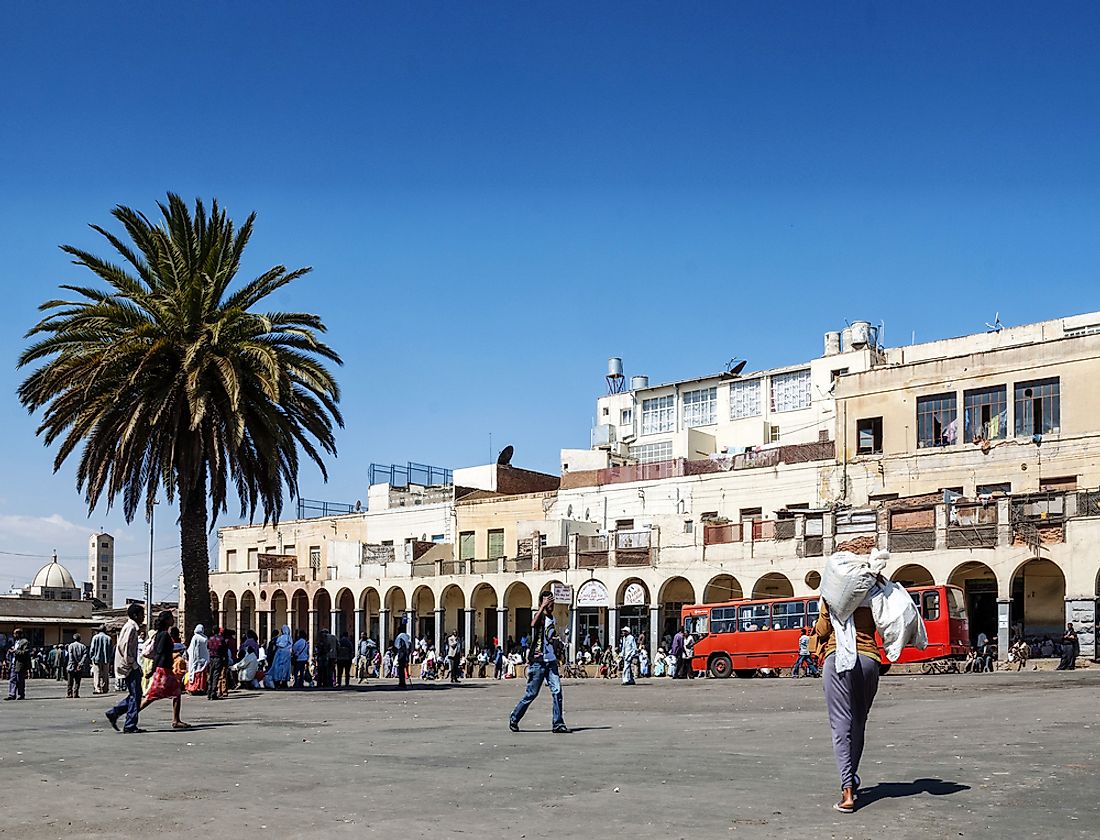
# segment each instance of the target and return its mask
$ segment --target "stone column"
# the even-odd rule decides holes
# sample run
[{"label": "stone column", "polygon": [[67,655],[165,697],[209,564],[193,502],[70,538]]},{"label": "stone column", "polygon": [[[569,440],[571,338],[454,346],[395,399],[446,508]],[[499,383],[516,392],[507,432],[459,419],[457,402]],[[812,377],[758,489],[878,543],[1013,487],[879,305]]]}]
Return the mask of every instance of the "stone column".
[{"label": "stone column", "polygon": [[405,632],[408,634],[415,644],[417,638],[416,625],[416,615],[415,611],[410,609],[406,611],[404,615],[405,627]]},{"label": "stone column", "polygon": [[570,633],[570,654],[571,660],[575,662],[578,654],[578,628],[577,611],[575,607],[571,606],[569,619]]},{"label": "stone column", "polygon": [[935,509],[935,551],[947,551],[948,506],[943,504],[936,504]]},{"label": "stone column", "polygon": [[297,629],[295,611],[288,606],[287,615],[287,623],[290,628],[292,641],[294,640]]},{"label": "stone column", "polygon": [[382,607],[379,611],[379,639],[378,641],[380,653],[384,654],[389,646],[389,610]]},{"label": "stone column", "polygon": [[651,606],[649,620],[649,651],[651,662],[656,653],[657,649],[660,645],[660,608],[656,606]]},{"label": "stone column", "polygon": [[[223,609],[219,612],[218,622],[219,628],[226,628],[227,616],[227,611]],[[148,616],[146,620],[149,627],[152,627],[154,619]]]},{"label": "stone column", "polygon": [[473,628],[474,610],[470,608],[463,609],[464,638],[463,642],[465,649],[470,653],[473,639]]},{"label": "stone column", "polygon": [[443,641],[446,637],[443,625],[445,618],[445,611],[441,606],[435,610],[435,629],[434,640],[437,653],[441,652],[443,648]]},{"label": "stone column", "polygon": [[607,611],[608,619],[608,626],[606,644],[617,649],[619,638],[619,630],[617,618],[617,608],[613,606],[609,606]]},{"label": "stone column", "polygon": [[998,636],[997,640],[998,646],[998,655],[1002,661],[1007,661],[1007,655],[1009,646],[1011,642],[1011,599],[998,599]]},{"label": "stone column", "polygon": [[330,612],[330,627],[329,629],[331,633],[339,638],[338,629],[338,617],[340,613],[337,609],[333,608]]},{"label": "stone column", "polygon": [[835,551],[836,539],[836,534],[835,513],[831,512],[826,512],[823,516],[823,522],[822,526],[823,532],[823,553],[826,557],[831,555]]},{"label": "stone column", "polygon": [[1079,656],[1089,660],[1095,660],[1097,655],[1096,638],[1096,609],[1097,599],[1093,597],[1065,598],[1066,623],[1072,623],[1078,635]]},{"label": "stone column", "polygon": [[[507,608],[498,606],[497,611],[497,634],[501,642],[502,647],[506,647],[508,634],[507,631]],[[519,638],[513,640],[518,644]]]},{"label": "stone column", "polygon": [[1010,498],[1001,498],[996,501],[997,513],[997,538],[996,542],[998,546],[1011,546],[1013,542],[1014,537],[1011,519],[1011,509]]},{"label": "stone column", "polygon": [[311,655],[313,651],[318,630],[317,623],[317,611],[314,609],[310,609],[308,614],[309,616],[308,637]]},{"label": "stone column", "polygon": [[355,636],[356,642],[361,637],[362,633],[367,632],[367,623],[366,610],[362,609],[357,609],[355,612]]}]

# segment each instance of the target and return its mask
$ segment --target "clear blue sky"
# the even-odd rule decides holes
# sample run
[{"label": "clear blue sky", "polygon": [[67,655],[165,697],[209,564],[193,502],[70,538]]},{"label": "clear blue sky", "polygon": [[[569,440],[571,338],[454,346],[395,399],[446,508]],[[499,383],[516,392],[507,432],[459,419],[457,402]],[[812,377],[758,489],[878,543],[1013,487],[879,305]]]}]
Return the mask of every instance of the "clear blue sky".
[{"label": "clear blue sky", "polygon": [[[116,202],[147,210],[167,191],[218,198],[235,214],[260,213],[247,268],[312,265],[315,273],[276,302],[321,313],[347,363],[342,373],[347,424],[327,488],[309,468],[300,478],[306,496],[345,500],[365,497],[367,463],[412,460],[452,467],[484,462],[493,444],[514,443],[519,465],[554,470],[562,446],[585,446],[607,355],[623,355],[628,371],[664,380],[716,370],[736,354],[763,368],[819,354],[822,332],[855,317],[885,322],[888,343],[977,331],[999,310],[1005,323],[1022,323],[1096,308],[1100,211],[1100,8],[1095,4],[479,3],[375,4],[7,4],[0,39],[0,242],[4,297],[0,325],[4,484],[0,488],[0,545],[5,551],[82,556],[88,527],[105,525],[119,536],[120,596],[140,593],[144,524],[125,527],[117,513],[98,512],[88,519],[68,468],[58,475],[14,395],[23,334],[58,283],[85,280],[56,248],[61,242],[104,249],[87,223],[106,223]],[[39,561],[0,554],[0,588],[29,577]],[[165,510],[157,546],[178,543]],[[157,587],[172,579],[169,549]]]}]

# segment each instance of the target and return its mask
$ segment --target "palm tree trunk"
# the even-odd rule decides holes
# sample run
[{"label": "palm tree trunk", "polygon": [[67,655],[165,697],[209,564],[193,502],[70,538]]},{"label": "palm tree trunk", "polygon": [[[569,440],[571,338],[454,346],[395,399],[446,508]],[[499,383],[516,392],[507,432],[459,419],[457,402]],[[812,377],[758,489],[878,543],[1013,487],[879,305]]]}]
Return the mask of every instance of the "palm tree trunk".
[{"label": "palm tree trunk", "polygon": [[215,622],[212,612],[209,579],[207,484],[205,465],[199,477],[186,495],[180,492],[181,558],[183,577],[185,612],[183,623],[186,631],[185,638],[190,636],[196,624],[203,624],[209,633]]}]

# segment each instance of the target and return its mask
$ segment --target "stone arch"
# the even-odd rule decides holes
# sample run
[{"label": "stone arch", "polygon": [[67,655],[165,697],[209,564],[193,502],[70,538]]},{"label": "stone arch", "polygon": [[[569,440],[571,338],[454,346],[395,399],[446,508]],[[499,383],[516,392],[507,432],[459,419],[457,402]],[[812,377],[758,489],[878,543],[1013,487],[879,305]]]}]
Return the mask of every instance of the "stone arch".
[{"label": "stone arch", "polygon": [[483,647],[488,647],[491,643],[492,639],[498,636],[498,597],[495,589],[490,584],[483,582],[476,585],[470,596],[470,609],[474,611],[473,632],[475,640]]},{"label": "stone arch", "polygon": [[932,573],[923,565],[912,563],[898,568],[890,578],[905,587],[934,586],[934,579]]},{"label": "stone arch", "polygon": [[331,594],[327,589],[321,588],[314,595],[313,603],[314,613],[313,617],[315,622],[310,631],[315,635],[310,638],[315,638],[319,633],[322,628],[330,631],[331,625],[333,603]]},{"label": "stone arch", "polygon": [[289,617],[292,631],[302,630],[308,635],[310,631],[309,625],[310,611],[310,599],[305,589],[296,589],[290,599]]},{"label": "stone arch", "polygon": [[1057,640],[1065,628],[1065,605],[1066,583],[1064,574],[1057,564],[1046,558],[1032,558],[1019,565],[1011,579],[1011,622],[1014,627],[1021,625],[1025,638],[1048,635]]},{"label": "stone arch", "polygon": [[503,600],[505,625],[500,631],[500,635],[512,639],[515,644],[519,644],[522,639],[529,636],[532,621],[534,596],[527,584],[520,581],[515,581],[510,584],[505,591]]},{"label": "stone arch", "polygon": [[703,603],[716,603],[744,598],[742,586],[736,577],[728,574],[720,574],[713,577],[704,588]]},{"label": "stone arch", "polygon": [[465,596],[460,586],[456,584],[449,584],[442,591],[439,602],[442,612],[443,627],[442,631],[448,634],[453,631],[461,638],[465,639],[465,622],[464,618],[466,605]]},{"label": "stone arch", "polygon": [[383,602],[387,611],[389,626],[386,639],[393,640],[403,628],[412,635],[413,629],[405,627],[408,601],[404,589],[399,586],[392,586],[386,593]]},{"label": "stone arch", "polygon": [[238,604],[236,594],[231,590],[224,593],[222,600],[222,609],[225,617],[219,619],[219,623],[223,625],[225,629],[237,630]]},{"label": "stone arch", "polygon": [[288,614],[290,602],[285,592],[280,589],[276,589],[271,593],[270,600],[270,606],[273,616],[273,627],[268,629],[268,636],[273,635],[285,625],[289,625]]},{"label": "stone arch", "polygon": [[776,598],[790,597],[794,595],[792,583],[783,573],[773,572],[764,575],[753,586],[752,598]]},{"label": "stone arch", "polygon": [[413,590],[409,608],[415,619],[415,638],[424,638],[430,640],[434,646],[437,639],[437,634],[435,608],[436,602],[435,594],[428,585],[420,585]]},{"label": "stone arch", "polygon": [[338,591],[334,601],[334,631],[338,637],[346,632],[350,637],[355,638],[356,634],[356,598],[349,588],[345,587]]},{"label": "stone arch", "polygon": [[211,612],[216,624],[220,619],[220,603],[219,598],[216,592],[211,591],[210,596],[211,608]]},{"label": "stone arch", "polygon": [[377,589],[373,587],[366,587],[360,594],[358,601],[359,608],[364,614],[364,628],[370,638],[381,644],[380,635],[380,623],[381,597]]},{"label": "stone arch", "polygon": [[683,606],[697,603],[694,588],[688,580],[680,575],[668,579],[661,585],[658,596],[658,604],[661,615],[661,632],[664,637],[671,638],[682,624],[681,617],[681,611]]},{"label": "stone arch", "polygon": [[240,635],[242,639],[249,629],[259,633],[260,629],[257,624],[256,601],[255,595],[252,591],[247,590],[242,593],[240,603]]},{"label": "stone arch", "polygon": [[987,565],[979,561],[966,561],[955,568],[948,577],[947,583],[963,590],[966,607],[971,644],[975,643],[980,632],[984,633],[991,639],[997,635],[998,621],[998,580],[994,571]]}]

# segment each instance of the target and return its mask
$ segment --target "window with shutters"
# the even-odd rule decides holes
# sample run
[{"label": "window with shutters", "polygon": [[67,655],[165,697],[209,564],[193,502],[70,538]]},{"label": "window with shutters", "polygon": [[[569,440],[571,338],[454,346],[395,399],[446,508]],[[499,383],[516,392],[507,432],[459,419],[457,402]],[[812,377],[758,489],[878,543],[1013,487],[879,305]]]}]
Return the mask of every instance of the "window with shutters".
[{"label": "window with shutters", "polygon": [[504,547],[504,533],[503,529],[494,529],[488,531],[488,559],[498,559],[505,556]]},{"label": "window with shutters", "polygon": [[474,532],[462,532],[459,537],[459,560],[471,560],[474,558],[475,544],[475,536]]}]

